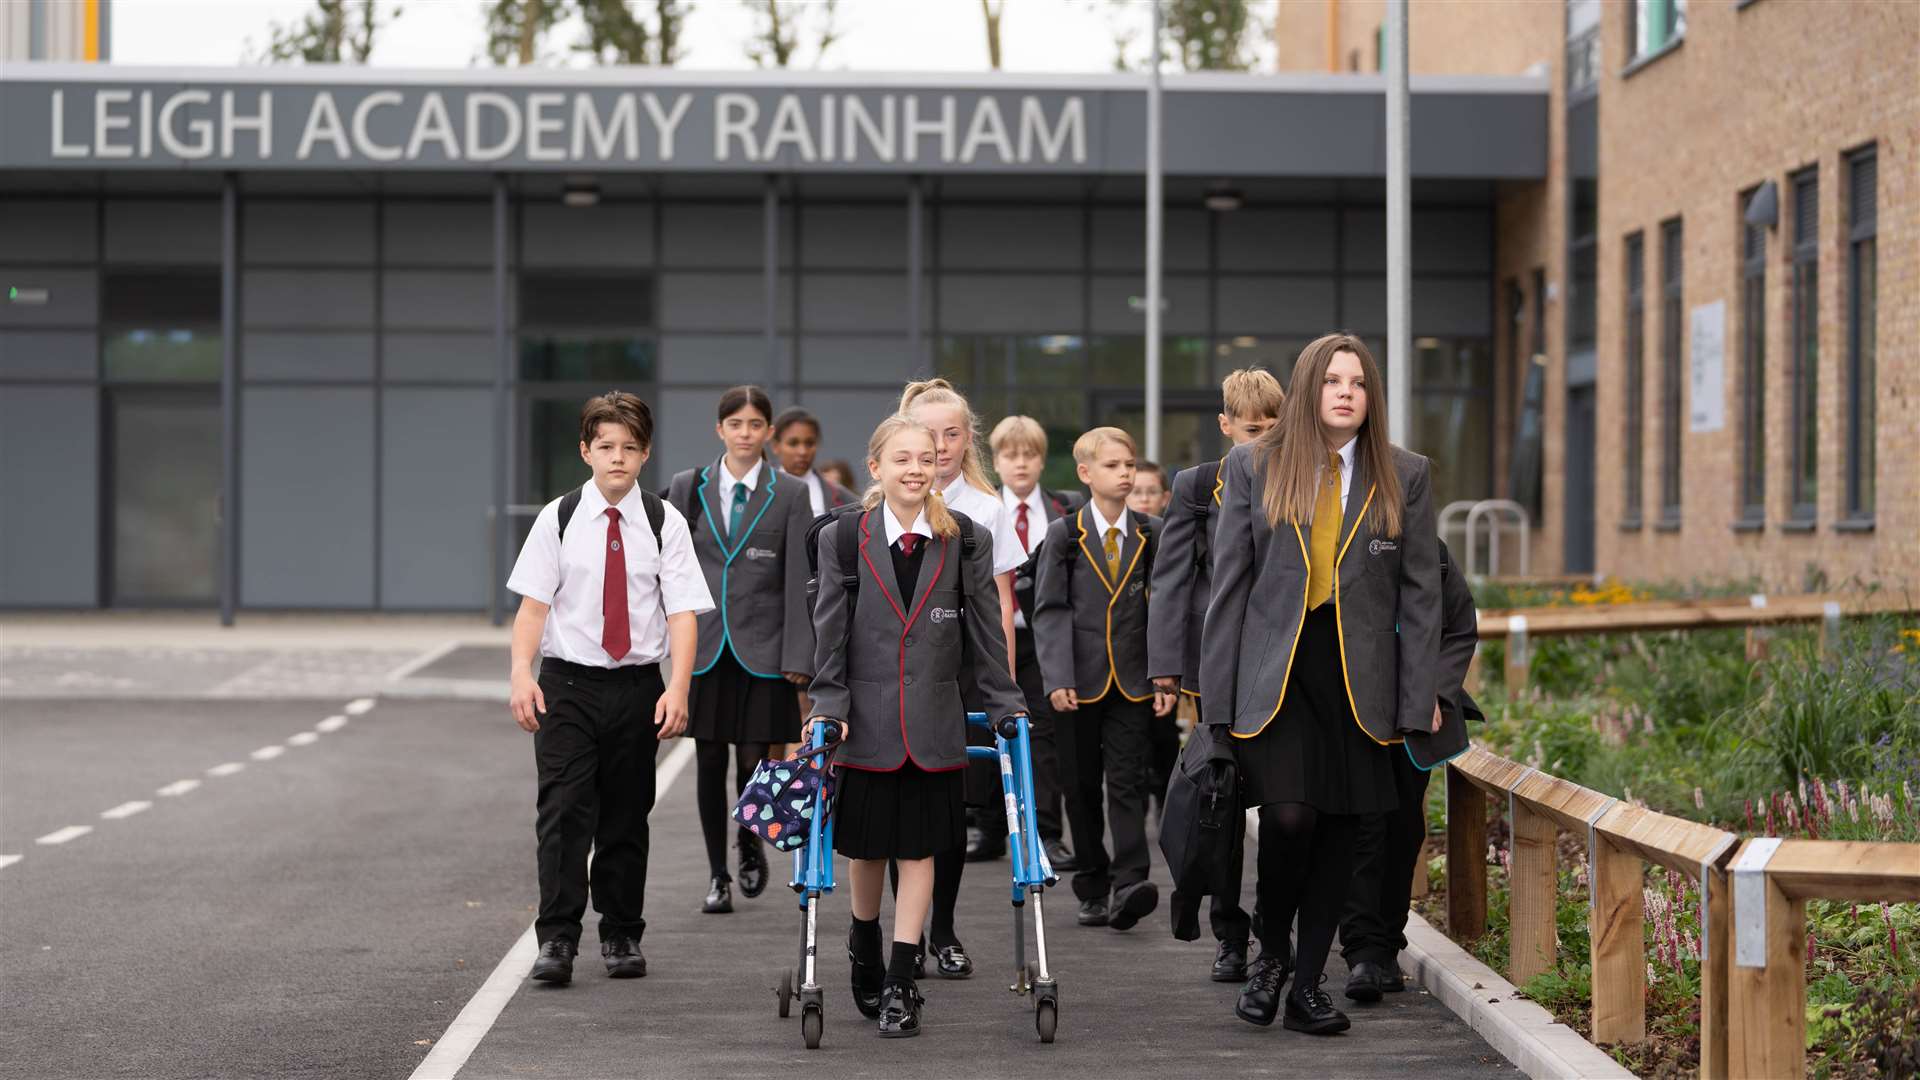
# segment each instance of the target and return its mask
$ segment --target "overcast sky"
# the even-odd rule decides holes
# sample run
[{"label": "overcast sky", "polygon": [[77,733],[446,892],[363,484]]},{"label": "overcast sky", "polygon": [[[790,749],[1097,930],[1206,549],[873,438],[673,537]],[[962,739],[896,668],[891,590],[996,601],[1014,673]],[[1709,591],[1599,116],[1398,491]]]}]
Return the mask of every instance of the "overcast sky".
[{"label": "overcast sky", "polygon": [[[275,22],[292,22],[312,8],[312,0],[112,0],[112,59],[127,64],[216,66],[240,63],[263,47]],[[827,70],[894,71],[977,71],[989,68],[979,0],[841,0],[838,17],[841,38],[817,66]],[[1134,58],[1143,54],[1149,10],[1143,2],[1114,3],[1109,0],[1007,0],[1002,23],[1003,69],[1022,72],[1093,72],[1114,70],[1117,35],[1132,35]],[[465,67],[484,61],[484,0],[402,0],[402,15],[377,36],[372,65],[418,67]],[[754,22],[740,0],[695,0],[686,26],[683,68],[736,71],[753,67],[742,48]],[[562,25],[548,41],[549,64],[581,64],[566,48],[580,35],[578,25]],[[1254,54],[1270,65],[1272,48],[1261,39]],[[816,66],[809,46],[795,66]]]}]

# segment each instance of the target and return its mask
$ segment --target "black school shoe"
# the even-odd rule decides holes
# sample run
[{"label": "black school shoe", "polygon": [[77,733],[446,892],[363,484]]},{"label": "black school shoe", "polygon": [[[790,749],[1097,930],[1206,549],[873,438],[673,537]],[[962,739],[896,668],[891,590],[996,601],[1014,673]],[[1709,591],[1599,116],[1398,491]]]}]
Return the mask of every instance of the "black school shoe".
[{"label": "black school shoe", "polygon": [[770,877],[768,861],[758,837],[750,831],[740,830],[737,840],[739,873],[738,878],[742,895],[748,899],[757,898],[764,890]]},{"label": "black school shoe", "polygon": [[1270,1026],[1279,1010],[1280,988],[1285,984],[1291,968],[1285,959],[1277,955],[1270,955],[1264,951],[1251,965],[1248,979],[1236,1003],[1235,1014],[1243,1020],[1261,1026]]},{"label": "black school shoe", "polygon": [[734,909],[731,894],[731,883],[727,877],[714,877],[711,883],[710,889],[703,902],[702,913],[711,914],[719,914],[732,913]]},{"label": "black school shoe", "polygon": [[1344,991],[1346,997],[1357,1002],[1370,1003],[1379,1001],[1383,993],[1387,992],[1388,973],[1382,965],[1372,960],[1358,960],[1352,966]]},{"label": "black school shoe", "polygon": [[1395,958],[1386,962],[1382,967],[1383,973],[1381,987],[1383,993],[1393,993],[1404,992],[1406,988],[1406,977]]},{"label": "black school shoe", "polygon": [[857,1008],[861,1014],[870,1020],[877,1020],[881,1013],[881,995],[885,979],[885,965],[863,963],[856,952],[850,931],[848,953],[851,966],[851,990]]},{"label": "black school shoe", "polygon": [[1059,839],[1054,839],[1045,842],[1045,852],[1049,864],[1056,874],[1070,872],[1076,869],[1074,853]]},{"label": "black school shoe", "polygon": [[630,938],[616,937],[601,942],[601,951],[608,975],[613,978],[643,978],[647,973],[646,961],[636,941]]},{"label": "black school shoe", "polygon": [[577,948],[574,944],[562,939],[553,939],[543,945],[530,973],[531,980],[563,985],[571,982],[573,963]]},{"label": "black school shoe", "polygon": [[1082,900],[1076,920],[1080,926],[1099,927],[1108,925],[1110,921],[1110,911],[1105,897]]},{"label": "black school shoe", "polygon": [[888,980],[881,991],[877,1033],[883,1038],[901,1038],[914,1037],[920,1034],[921,1007],[924,1002],[914,983]]},{"label": "black school shoe", "polygon": [[1152,882],[1142,881],[1129,888],[1123,896],[1116,893],[1117,904],[1111,913],[1108,925],[1119,931],[1128,930],[1158,907],[1158,888]]},{"label": "black school shoe", "polygon": [[1347,1031],[1351,1027],[1349,1018],[1334,1007],[1331,998],[1316,986],[1302,987],[1297,982],[1286,998],[1283,1024],[1287,1029],[1315,1035],[1329,1035]]},{"label": "black school shoe", "polygon": [[1217,982],[1243,981],[1247,976],[1249,943],[1244,940],[1223,940],[1219,943],[1211,971],[1211,980]]},{"label": "black school shoe", "polygon": [[973,974],[974,965],[957,941],[949,945],[936,945],[933,951],[936,962],[936,969],[940,977],[948,979],[967,979]]}]

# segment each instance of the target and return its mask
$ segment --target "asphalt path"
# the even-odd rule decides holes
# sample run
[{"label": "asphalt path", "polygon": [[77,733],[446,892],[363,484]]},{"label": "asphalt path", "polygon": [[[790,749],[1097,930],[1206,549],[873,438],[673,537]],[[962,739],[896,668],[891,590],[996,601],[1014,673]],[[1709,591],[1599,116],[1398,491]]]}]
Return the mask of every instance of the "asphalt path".
[{"label": "asphalt path", "polygon": [[[0,874],[0,1077],[407,1077],[529,925],[534,901],[531,752],[498,703],[382,700],[356,715],[333,700],[258,702],[11,702],[0,707],[0,855],[21,855]],[[779,882],[729,917],[698,914],[706,880],[687,769],[656,808],[645,943],[650,976],[621,982],[602,976],[590,913],[574,984],[563,989],[522,983],[460,1071],[460,1077],[899,1076],[1167,1076],[1226,1071],[1242,1076],[1477,1076],[1514,1071],[1442,1005],[1417,990],[1351,1011],[1354,1031],[1329,1040],[1249,1026],[1230,1014],[1237,987],[1207,981],[1213,943],[1172,940],[1163,909],[1129,933],[1075,927],[1069,889],[1048,893],[1048,932],[1062,999],[1057,1043],[1037,1043],[1029,1000],[1008,992],[1011,929],[1004,861],[969,867],[958,927],[980,970],[971,981],[928,981],[925,1036],[884,1042],[855,1011],[845,986],[846,895],[828,897],[819,925],[827,1028],[821,1050],[803,1050],[797,1019],[777,1019],[772,984],[795,951],[799,912]],[[37,842],[81,825],[91,830],[59,845]],[[1328,985],[1336,994],[1345,977],[1334,958]]]}]

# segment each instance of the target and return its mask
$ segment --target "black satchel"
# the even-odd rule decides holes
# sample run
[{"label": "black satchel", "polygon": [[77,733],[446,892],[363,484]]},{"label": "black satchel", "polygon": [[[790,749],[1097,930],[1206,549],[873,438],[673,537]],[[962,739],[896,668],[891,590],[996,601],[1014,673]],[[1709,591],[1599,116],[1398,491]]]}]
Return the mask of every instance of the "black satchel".
[{"label": "black satchel", "polygon": [[1202,898],[1217,891],[1231,860],[1237,856],[1235,819],[1244,812],[1239,804],[1238,775],[1231,747],[1214,737],[1212,727],[1203,726],[1192,733],[1170,780],[1160,824],[1160,845],[1175,886],[1170,903],[1173,936],[1187,942],[1199,938],[1198,914]]}]

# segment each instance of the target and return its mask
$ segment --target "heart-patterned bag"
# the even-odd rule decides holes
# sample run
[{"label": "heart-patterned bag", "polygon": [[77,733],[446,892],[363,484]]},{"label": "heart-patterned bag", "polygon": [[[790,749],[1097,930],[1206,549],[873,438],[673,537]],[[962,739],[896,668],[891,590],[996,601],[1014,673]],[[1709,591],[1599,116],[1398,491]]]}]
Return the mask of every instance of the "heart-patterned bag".
[{"label": "heart-patterned bag", "polygon": [[751,775],[732,812],[735,820],[780,851],[790,851],[806,845],[814,815],[830,803],[833,792],[832,758],[840,743],[801,751],[792,759],[763,759]]}]

